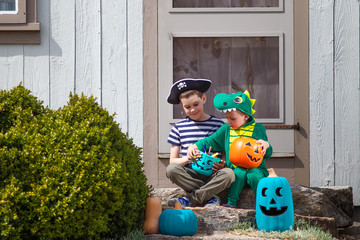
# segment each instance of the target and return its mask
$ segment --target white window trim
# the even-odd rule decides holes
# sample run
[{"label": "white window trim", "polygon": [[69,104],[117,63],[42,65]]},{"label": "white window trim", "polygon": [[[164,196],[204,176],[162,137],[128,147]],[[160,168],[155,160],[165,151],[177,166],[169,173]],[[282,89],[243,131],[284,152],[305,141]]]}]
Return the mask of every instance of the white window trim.
[{"label": "white window trim", "polygon": [[284,10],[283,0],[279,0],[279,7],[247,7],[217,8],[216,7],[210,8],[173,8],[171,5],[171,9],[168,11],[171,13],[226,13],[251,12],[259,12],[259,13],[263,12],[263,13],[267,12],[271,13],[272,12],[283,12]]}]

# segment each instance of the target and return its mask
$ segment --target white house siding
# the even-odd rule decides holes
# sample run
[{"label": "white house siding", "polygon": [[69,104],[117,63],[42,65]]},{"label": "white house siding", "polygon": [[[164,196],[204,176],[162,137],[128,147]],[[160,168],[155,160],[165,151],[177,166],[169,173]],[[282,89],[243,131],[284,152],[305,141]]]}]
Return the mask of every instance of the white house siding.
[{"label": "white house siding", "polygon": [[8,90],[22,82],[25,87],[52,109],[57,109],[67,103],[70,92],[96,97],[99,103],[111,113],[116,113],[115,118],[124,132],[128,132],[133,139],[135,144],[142,147],[143,145],[142,58],[142,0],[38,0],[38,20],[41,24],[41,45],[0,45],[0,88]]},{"label": "white house siding", "polygon": [[359,0],[309,0],[310,36],[309,42],[310,52],[310,122],[310,182],[312,186],[339,185],[349,185],[353,187],[354,205],[360,206],[360,139],[359,74]]}]

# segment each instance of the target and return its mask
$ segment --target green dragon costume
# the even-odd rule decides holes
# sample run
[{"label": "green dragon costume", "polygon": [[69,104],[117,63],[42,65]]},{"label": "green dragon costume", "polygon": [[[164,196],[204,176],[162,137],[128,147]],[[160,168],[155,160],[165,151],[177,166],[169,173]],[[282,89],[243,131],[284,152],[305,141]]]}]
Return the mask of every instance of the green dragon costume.
[{"label": "green dragon costume", "polygon": [[226,166],[234,170],[235,176],[235,180],[230,187],[228,197],[228,203],[236,207],[243,187],[250,186],[256,194],[257,185],[260,179],[269,175],[264,160],[270,158],[272,154],[272,147],[270,144],[265,154],[264,159],[258,168],[248,169],[234,166],[229,159],[229,150],[232,143],[237,137],[242,136],[250,137],[259,140],[269,141],[268,140],[265,127],[261,124],[255,122],[253,115],[255,111],[252,107],[256,100],[251,98],[247,90],[244,93],[240,92],[232,94],[221,93],[216,95],[214,99],[214,106],[219,110],[223,112],[240,110],[249,116],[247,123],[237,129],[232,129],[228,123],[221,126],[215,133],[208,137],[200,140],[195,143],[199,149],[203,149],[204,146],[211,147],[212,151],[223,151],[226,155]]}]

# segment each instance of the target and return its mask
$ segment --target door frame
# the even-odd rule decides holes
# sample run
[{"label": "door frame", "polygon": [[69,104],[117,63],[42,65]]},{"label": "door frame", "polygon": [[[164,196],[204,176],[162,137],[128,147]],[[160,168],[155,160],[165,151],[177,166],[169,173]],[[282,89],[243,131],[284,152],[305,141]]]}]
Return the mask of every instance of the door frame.
[{"label": "door frame", "polygon": [[[158,153],[158,139],[159,137],[158,128],[158,59],[157,18],[158,0],[143,0],[143,77],[144,91],[143,95],[144,101],[144,143],[143,150],[144,168],[149,184],[155,187],[161,187],[169,185],[164,173],[169,160],[160,157]],[[295,155],[294,159],[287,158],[280,161],[294,161],[294,183],[309,186],[310,182],[309,135],[309,67],[308,63],[309,55],[308,53],[309,49],[308,38],[309,34],[308,21],[308,0],[294,0],[294,85],[295,89],[294,94],[294,117],[295,123],[300,123],[300,129],[295,131],[294,149]]]},{"label": "door frame", "polygon": [[295,107],[294,115],[295,123],[299,123],[300,127],[298,131],[295,131],[294,148],[295,152],[294,171],[294,183],[306,186],[310,186],[310,157],[309,138],[310,136],[309,131],[310,127],[309,125],[310,121],[309,112],[309,4],[308,0],[294,0],[294,77],[294,97]]}]

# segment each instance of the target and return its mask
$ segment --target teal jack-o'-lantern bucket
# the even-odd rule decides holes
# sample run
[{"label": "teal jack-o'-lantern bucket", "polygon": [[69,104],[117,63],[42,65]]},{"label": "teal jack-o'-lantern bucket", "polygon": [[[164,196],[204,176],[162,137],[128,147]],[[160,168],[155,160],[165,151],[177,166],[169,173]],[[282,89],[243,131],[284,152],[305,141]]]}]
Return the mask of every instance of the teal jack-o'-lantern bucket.
[{"label": "teal jack-o'-lantern bucket", "polygon": [[193,236],[197,232],[198,224],[197,218],[195,214],[192,210],[186,209],[182,209],[180,203],[175,203],[175,209],[167,209],[162,212],[159,219],[159,229],[161,233],[165,235],[180,236]]},{"label": "teal jack-o'-lantern bucket", "polygon": [[292,194],[291,190],[290,185],[286,178],[282,177],[267,177],[260,180],[257,188],[256,201],[256,221],[258,230],[262,230],[267,232],[272,231],[284,231],[288,230],[293,229],[294,225],[294,212]]},{"label": "teal jack-o'-lantern bucket", "polygon": [[220,159],[204,153],[202,151],[201,157],[199,160],[195,161],[193,161],[192,166],[193,169],[197,172],[201,174],[206,176],[210,176],[213,172],[212,167],[213,169],[213,165],[215,162],[219,162],[222,160]]}]

